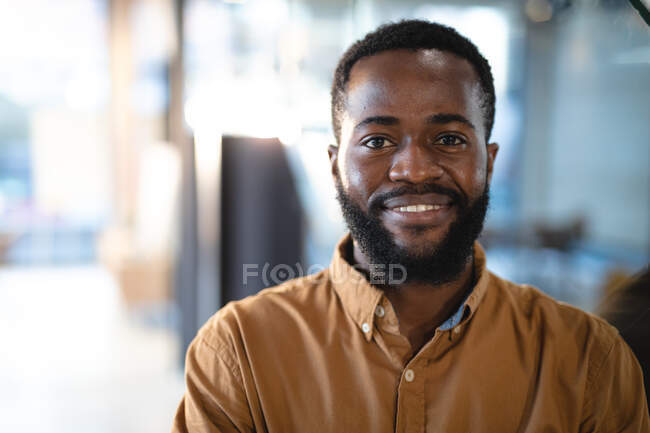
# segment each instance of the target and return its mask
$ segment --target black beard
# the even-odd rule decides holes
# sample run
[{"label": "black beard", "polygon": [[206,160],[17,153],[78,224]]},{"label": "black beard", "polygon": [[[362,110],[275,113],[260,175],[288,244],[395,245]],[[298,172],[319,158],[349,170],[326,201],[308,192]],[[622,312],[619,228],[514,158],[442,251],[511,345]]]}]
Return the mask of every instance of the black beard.
[{"label": "black beard", "polygon": [[[482,230],[489,203],[489,185],[487,181],[483,193],[476,199],[470,203],[455,191],[432,184],[415,187],[402,187],[373,199],[369,205],[368,213],[364,212],[345,192],[338,178],[336,182],[337,196],[345,220],[352,237],[372,265],[383,265],[386,270],[390,264],[399,264],[406,270],[406,278],[402,281],[399,269],[394,277],[402,283],[440,284],[452,281],[460,275],[466,264],[473,256],[473,245]],[[379,215],[383,208],[383,202],[390,198],[406,194],[423,194],[428,192],[434,192],[450,196],[454,205],[458,207],[458,216],[451,224],[447,233],[439,244],[413,253],[407,251],[395,243],[392,234],[382,225]]]}]

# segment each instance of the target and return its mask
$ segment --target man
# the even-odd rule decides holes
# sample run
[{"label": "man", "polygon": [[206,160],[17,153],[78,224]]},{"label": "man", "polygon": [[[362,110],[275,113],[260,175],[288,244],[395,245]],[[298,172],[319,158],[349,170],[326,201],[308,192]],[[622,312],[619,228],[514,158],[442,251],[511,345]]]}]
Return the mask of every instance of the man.
[{"label": "man", "polygon": [[405,21],[381,27],[353,45],[344,55],[336,70],[332,91],[332,119],[338,146],[329,147],[332,174],[350,234],[338,244],[329,270],[289,282],[223,308],[200,331],[188,350],[186,369],[187,389],[175,418],[173,432],[595,432],[650,432],[640,367],[631,352],[612,327],[593,316],[557,302],[534,289],[504,281],[485,269],[485,254],[477,242],[487,208],[489,186],[498,147],[489,141],[494,115],[494,87],[489,65],[473,44],[448,27],[420,21]]}]

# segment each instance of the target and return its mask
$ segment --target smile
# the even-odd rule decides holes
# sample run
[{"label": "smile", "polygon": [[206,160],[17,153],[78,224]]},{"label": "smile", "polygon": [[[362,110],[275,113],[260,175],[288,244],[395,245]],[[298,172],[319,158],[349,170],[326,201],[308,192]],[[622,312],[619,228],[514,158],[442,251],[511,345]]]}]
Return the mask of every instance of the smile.
[{"label": "smile", "polygon": [[382,218],[384,223],[389,227],[423,227],[427,226],[432,228],[442,226],[448,224],[453,217],[455,205],[449,204],[409,204],[409,205],[386,208]]},{"label": "smile", "polygon": [[384,204],[383,222],[389,226],[400,227],[421,227],[425,226],[434,227],[448,224],[454,212],[455,207],[452,199],[449,195],[434,193],[428,193],[426,194],[406,194],[386,200]]},{"label": "smile", "polygon": [[402,206],[393,208],[390,210],[397,212],[423,212],[442,209],[443,205],[434,204],[436,205],[428,204],[416,204],[414,205]]}]

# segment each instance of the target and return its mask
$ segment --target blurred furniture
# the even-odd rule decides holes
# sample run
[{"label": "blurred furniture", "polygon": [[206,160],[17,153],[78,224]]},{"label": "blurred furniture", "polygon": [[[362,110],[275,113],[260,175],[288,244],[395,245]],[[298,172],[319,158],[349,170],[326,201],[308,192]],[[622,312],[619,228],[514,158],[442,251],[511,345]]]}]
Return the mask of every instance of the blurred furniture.
[{"label": "blurred furniture", "polygon": [[536,223],[534,229],[540,247],[554,249],[565,252],[569,251],[585,236],[586,222],[583,218],[576,218],[563,224],[559,224],[553,225],[545,223]]},{"label": "blurred furniture", "polygon": [[9,248],[15,240],[16,236],[12,234],[8,233],[0,233],[0,264],[3,264],[5,261],[5,255]]}]

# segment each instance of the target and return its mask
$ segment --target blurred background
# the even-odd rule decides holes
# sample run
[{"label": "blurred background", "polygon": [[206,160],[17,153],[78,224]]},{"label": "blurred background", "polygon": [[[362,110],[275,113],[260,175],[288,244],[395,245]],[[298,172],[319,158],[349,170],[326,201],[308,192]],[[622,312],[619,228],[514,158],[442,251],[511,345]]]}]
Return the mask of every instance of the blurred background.
[{"label": "blurred background", "polygon": [[483,238],[490,268],[505,278],[535,285],[558,299],[597,313],[618,289],[646,269],[650,255],[650,31],[628,0],[389,1],[385,0],[0,0],[0,430],[28,432],[167,432],[184,388],[182,374],[184,351],[200,325],[227,301],[247,296],[267,286],[326,267],[344,229],[329,172],[326,148],[332,142],[329,93],[334,66],[347,46],[381,23],[406,18],[422,18],[449,24],[474,41],[492,65],[498,98],[493,139],[501,145],[492,186],[492,204]]}]

